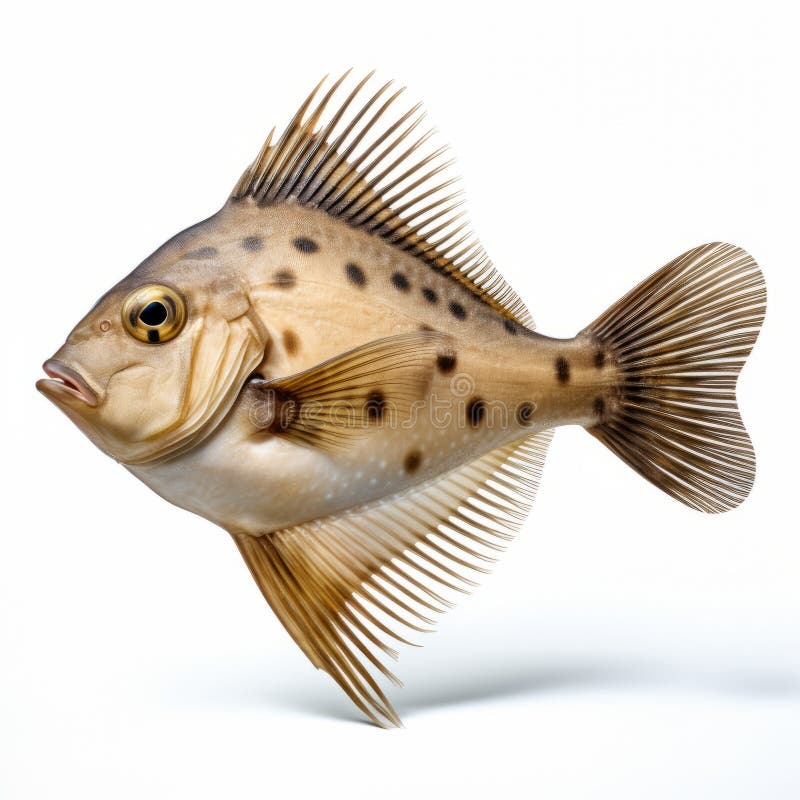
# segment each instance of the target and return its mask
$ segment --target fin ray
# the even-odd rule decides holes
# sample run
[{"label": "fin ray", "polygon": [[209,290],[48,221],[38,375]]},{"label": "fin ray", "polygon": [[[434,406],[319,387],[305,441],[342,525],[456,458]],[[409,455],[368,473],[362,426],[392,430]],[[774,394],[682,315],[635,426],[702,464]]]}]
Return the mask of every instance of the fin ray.
[{"label": "fin ray", "polygon": [[450,276],[504,316],[532,329],[533,321],[521,299],[497,271],[463,219],[464,211],[452,200],[459,194],[448,191],[457,178],[439,178],[454,162],[445,156],[448,147],[432,145],[433,128],[413,139],[409,138],[425,117],[418,104],[387,124],[378,125],[405,89],[395,91],[379,103],[393,82],[386,82],[359,107],[351,111],[374,73],[369,73],[345,97],[326,122],[321,122],[332,99],[347,77],[349,71],[335,81],[316,105],[312,105],[326,79],[320,82],[303,103],[273,146],[272,132],[256,158],[239,179],[229,199],[233,202],[249,199],[263,207],[291,200],[320,211],[384,239],[387,243],[421,260],[429,267]]},{"label": "fin ray", "polygon": [[369,432],[373,424],[387,419],[398,422],[406,418],[414,401],[424,401],[435,368],[436,356],[447,336],[434,331],[418,331],[393,336],[368,343],[294,375],[271,380],[255,379],[250,384],[254,405],[251,411],[251,418],[259,431],[284,436],[302,444],[332,449],[345,446]]},{"label": "fin ray", "polygon": [[756,340],[765,313],[766,293],[762,274],[755,261],[739,247],[716,242],[693,249],[666,265],[622,298],[584,331],[610,352],[619,372],[618,397],[604,419],[588,431],[649,481],[685,504],[706,512],[721,512],[739,505],[749,492],[755,477],[755,454],[737,408],[735,390],[738,375]]},{"label": "fin ray", "polygon": [[[520,490],[513,499],[520,511],[528,512],[538,481],[551,434],[548,430],[502,447],[439,478],[384,501],[261,536],[235,533],[233,537],[260,589],[286,629],[314,665],[327,672],[364,714],[381,726],[400,726],[399,717],[371,674],[370,667],[396,684],[400,683],[369,645],[394,659],[397,654],[383,638],[407,642],[395,627],[426,631],[417,623],[432,624],[430,613],[441,614],[453,604],[439,592],[449,589],[464,592],[476,584],[462,572],[488,572],[482,565],[495,559],[477,550],[481,539],[510,538],[525,517],[509,519],[487,506],[470,522],[483,536],[469,539],[456,523],[461,508],[481,493],[493,496],[490,484],[495,475],[501,474],[509,486]],[[521,475],[512,462],[520,462],[525,472]]]}]

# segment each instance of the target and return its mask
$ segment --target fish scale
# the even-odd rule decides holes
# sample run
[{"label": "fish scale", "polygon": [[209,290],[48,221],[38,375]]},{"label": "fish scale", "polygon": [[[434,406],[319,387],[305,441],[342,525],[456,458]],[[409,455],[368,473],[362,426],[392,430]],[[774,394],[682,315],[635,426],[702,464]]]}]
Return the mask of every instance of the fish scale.
[{"label": "fish scale", "polygon": [[388,83],[368,91],[370,73],[328,111],[347,74],[322,94],[318,84],[279,137],[271,134],[219,213],[173,237],[102,297],[43,368],[49,377],[36,385],[102,450],[171,502],[228,530],[266,601],[313,664],[328,673],[359,709],[379,726],[401,725],[377,677],[399,682],[385,664],[408,635],[428,628],[491,564],[522,523],[534,499],[553,428],[579,424],[648,480],[673,497],[706,513],[732,509],[748,495],[756,472],[753,449],[736,408],[735,381],[763,322],[766,298],[763,277],[753,258],[736,246],[718,243],[692,249],[665,265],[570,340],[535,333],[529,312],[469,230],[444,152],[421,127],[420,107],[393,113],[402,92]]}]

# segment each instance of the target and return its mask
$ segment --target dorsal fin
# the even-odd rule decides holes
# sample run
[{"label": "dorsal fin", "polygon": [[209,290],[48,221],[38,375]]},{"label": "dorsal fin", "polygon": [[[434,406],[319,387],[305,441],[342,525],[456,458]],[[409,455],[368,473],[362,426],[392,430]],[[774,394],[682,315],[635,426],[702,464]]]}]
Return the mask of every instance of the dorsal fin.
[{"label": "dorsal fin", "polygon": [[[274,128],[255,160],[242,175],[231,195],[231,202],[250,198],[261,207],[291,201],[320,210],[354,227],[368,231],[458,281],[502,315],[533,329],[533,320],[521,299],[494,267],[464,219],[462,192],[452,190],[457,178],[446,173],[453,161],[443,158],[447,148],[432,145],[433,129],[421,133],[418,129],[424,116],[418,103],[400,115],[392,113],[394,103],[405,89],[390,91],[391,80],[370,95],[363,91],[373,72],[358,83],[325,123],[321,123],[327,107],[349,72],[336,81],[312,109],[312,104],[325,79],[312,91],[278,139],[273,143]],[[369,97],[365,102],[354,103],[363,92]]]}]

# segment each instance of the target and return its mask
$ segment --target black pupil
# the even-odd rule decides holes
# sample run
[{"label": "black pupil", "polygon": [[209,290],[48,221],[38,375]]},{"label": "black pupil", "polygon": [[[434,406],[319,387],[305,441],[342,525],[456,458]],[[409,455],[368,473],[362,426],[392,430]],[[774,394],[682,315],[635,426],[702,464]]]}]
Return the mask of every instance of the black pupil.
[{"label": "black pupil", "polygon": [[164,304],[158,301],[152,301],[143,308],[139,314],[139,319],[145,324],[149,326],[159,326],[167,319],[168,313],[167,309]]}]

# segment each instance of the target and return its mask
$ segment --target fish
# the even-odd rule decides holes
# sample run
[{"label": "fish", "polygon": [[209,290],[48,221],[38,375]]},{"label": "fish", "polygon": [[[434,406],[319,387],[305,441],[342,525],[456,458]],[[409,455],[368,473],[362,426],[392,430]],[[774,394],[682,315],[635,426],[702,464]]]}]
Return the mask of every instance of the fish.
[{"label": "fish", "polygon": [[102,296],[45,364],[37,387],[99,448],[166,500],[227,530],[266,602],[312,664],[329,675],[366,717],[381,728],[402,725],[384,686],[401,684],[387,664],[485,575],[519,530],[532,506],[554,429],[580,425],[649,482],[693,509],[713,514],[735,508],[748,496],[755,477],[755,455],[736,403],[736,379],[755,342],[767,308],[764,276],[751,255],[734,245],[717,242],[693,248],[656,271],[570,339],[538,334],[526,305],[491,261],[468,224],[449,154],[422,125],[421,105],[400,103],[404,90],[390,81],[374,86],[372,71],[348,90],[350,73],[317,84],[279,135],[273,130],[218,212],[172,237]]}]

